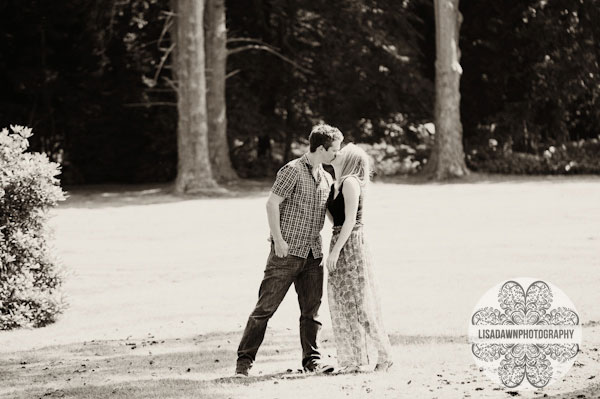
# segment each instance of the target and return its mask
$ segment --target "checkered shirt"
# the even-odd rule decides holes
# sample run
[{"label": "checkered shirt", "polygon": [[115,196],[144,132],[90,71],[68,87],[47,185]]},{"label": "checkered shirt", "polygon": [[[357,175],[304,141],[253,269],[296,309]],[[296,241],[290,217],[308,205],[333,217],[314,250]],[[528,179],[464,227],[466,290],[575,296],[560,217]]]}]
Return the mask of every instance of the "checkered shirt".
[{"label": "checkered shirt", "polygon": [[271,191],[285,199],[280,205],[280,226],[283,238],[289,244],[289,254],[303,258],[307,258],[311,249],[314,258],[322,258],[322,243],[320,233],[324,225],[326,210],[326,203],[332,181],[332,176],[319,165],[316,180],[313,176],[312,169],[306,154],[301,157],[290,162],[282,167],[278,172],[275,182]]}]

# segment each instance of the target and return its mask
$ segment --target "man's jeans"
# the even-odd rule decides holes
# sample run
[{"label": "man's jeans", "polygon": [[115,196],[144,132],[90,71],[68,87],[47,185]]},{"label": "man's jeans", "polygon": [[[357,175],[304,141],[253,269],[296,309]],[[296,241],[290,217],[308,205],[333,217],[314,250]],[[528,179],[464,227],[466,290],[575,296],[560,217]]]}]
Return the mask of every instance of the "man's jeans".
[{"label": "man's jeans", "polygon": [[259,347],[263,341],[268,321],[275,312],[285,296],[293,281],[297,294],[301,313],[300,320],[300,336],[303,355],[302,363],[304,367],[309,362],[320,359],[317,343],[317,334],[322,324],[318,320],[318,312],[321,302],[323,287],[323,268],[321,264],[322,258],[314,259],[311,251],[307,259],[290,255],[283,258],[277,257],[272,244],[260,289],[258,301],[248,320],[245,330],[238,349],[238,367],[250,367],[254,361]]}]

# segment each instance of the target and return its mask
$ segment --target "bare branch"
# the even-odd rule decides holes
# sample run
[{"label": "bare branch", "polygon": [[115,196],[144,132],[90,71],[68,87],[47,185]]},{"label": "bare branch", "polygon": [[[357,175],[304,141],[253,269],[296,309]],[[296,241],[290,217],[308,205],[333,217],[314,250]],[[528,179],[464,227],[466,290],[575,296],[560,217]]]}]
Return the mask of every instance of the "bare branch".
[{"label": "bare branch", "polygon": [[269,46],[274,49],[279,49],[275,47],[266,43],[259,39],[251,38],[227,38],[227,43],[245,42],[252,43]]},{"label": "bare branch", "polygon": [[172,88],[160,88],[156,87],[154,88],[149,88],[145,89],[145,91],[150,92],[171,92],[173,91]]},{"label": "bare branch", "polygon": [[158,47],[160,47],[160,45],[164,37],[169,30],[172,26],[174,22],[173,20],[173,16],[172,15],[168,15],[163,26],[163,28],[160,35],[158,39]]},{"label": "bare branch", "polygon": [[154,79],[153,79],[155,84],[157,83],[159,75],[161,71],[166,60],[175,47],[176,43],[172,43],[171,45],[165,52],[161,58],[160,62],[155,73]]},{"label": "bare branch", "polygon": [[257,45],[252,44],[248,45],[242,46],[232,49],[228,49],[228,55],[232,55],[243,51],[250,50],[260,50],[265,51],[274,55],[278,57],[292,65],[296,68],[308,74],[313,74],[313,72],[303,67],[294,61],[285,56],[277,51],[271,47],[267,45]]},{"label": "bare branch", "polygon": [[171,102],[149,102],[145,103],[127,103],[122,105],[125,107],[143,107],[148,108],[154,106],[177,106],[177,103]]},{"label": "bare branch", "polygon": [[163,76],[163,78],[168,85],[177,93],[178,93],[178,91],[177,82],[173,80]]},{"label": "bare branch", "polygon": [[161,14],[163,14],[170,17],[175,17],[177,14],[174,12],[170,10],[163,10],[162,9]]},{"label": "bare branch", "polygon": [[239,73],[240,71],[241,73],[241,69],[237,69],[237,70],[232,71],[226,74],[225,79],[227,79]]}]

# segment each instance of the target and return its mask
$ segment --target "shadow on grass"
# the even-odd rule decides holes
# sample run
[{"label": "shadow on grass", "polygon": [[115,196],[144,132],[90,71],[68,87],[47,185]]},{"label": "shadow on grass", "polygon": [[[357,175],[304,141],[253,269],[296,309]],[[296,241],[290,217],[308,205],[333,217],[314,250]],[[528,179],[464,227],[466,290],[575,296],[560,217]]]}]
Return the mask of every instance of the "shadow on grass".
[{"label": "shadow on grass", "polygon": [[[562,394],[547,396],[547,399],[561,399],[584,398],[600,398],[600,383],[595,383],[588,386],[582,389],[577,390]],[[546,397],[546,395],[543,396]]]},{"label": "shadow on grass", "polygon": [[154,399],[175,398],[227,398],[238,397],[240,391],[244,391],[246,386],[261,382],[275,381],[285,379],[326,378],[330,375],[317,375],[303,374],[291,376],[287,373],[274,373],[256,377],[238,378],[226,377],[209,381],[181,378],[140,379],[133,381],[125,381],[100,385],[91,383],[73,387],[64,387],[60,388],[48,387],[44,389],[27,389],[21,392],[13,391],[11,398],[17,399],[26,398],[69,398],[86,399],[109,398],[150,398]]},{"label": "shadow on grass", "polygon": [[253,383],[261,382],[276,379],[303,379],[315,376],[314,374],[310,374],[294,372],[278,372],[276,373],[270,373],[257,376],[239,377],[230,376],[226,377],[220,377],[209,381],[211,382],[221,384],[225,383],[238,384],[249,385]]},{"label": "shadow on grass", "polygon": [[[63,208],[96,208],[159,204],[201,199],[226,199],[267,197],[274,180],[272,177],[263,179],[240,179],[234,182],[222,185],[218,190],[208,190],[188,195],[180,195],[175,193],[172,184],[109,185],[66,186],[68,199],[59,206]],[[499,175],[473,173],[463,178],[437,182],[420,175],[400,176],[384,176],[375,178],[376,182],[387,184],[410,185],[445,185],[468,184],[502,184],[506,183],[533,184],[558,184],[572,182],[582,182],[596,183],[600,182],[600,176],[592,175],[578,175],[574,176],[552,175],[544,176]]]},{"label": "shadow on grass", "polygon": [[[218,190],[206,190],[198,193],[187,195],[180,195],[175,193],[172,184],[112,185],[66,186],[68,199],[59,206],[63,208],[96,208],[159,204],[201,199],[226,199],[267,197],[273,183],[273,177],[264,179],[242,179],[229,184],[223,184]],[[471,173],[470,175],[460,179],[453,179],[441,182],[432,181],[425,177],[417,175],[405,176],[388,176],[378,177],[374,180],[379,183],[405,185],[446,185],[469,184],[559,184],[576,182],[581,183],[600,183],[600,176],[590,175],[565,176],[561,175],[526,176],[516,175],[500,175]]]},{"label": "shadow on grass", "polygon": [[[160,340],[150,336],[144,338],[108,341],[96,341],[49,347],[29,351],[6,353],[0,359],[0,397],[13,398],[153,398],[222,398],[245,397],[249,389],[253,389],[253,398],[261,397],[264,387],[299,380],[315,378],[329,386],[339,386],[338,380],[324,380],[338,375],[316,375],[285,368],[299,364],[300,347],[296,335],[290,332],[267,332],[267,337],[259,353],[259,373],[247,378],[232,378],[236,357],[236,348],[241,331],[205,334],[183,339]],[[393,334],[389,337],[393,345],[403,347],[437,344],[463,344],[467,342],[467,336],[417,336]],[[599,385],[591,385],[580,392],[585,395],[596,394],[600,391]],[[322,338],[331,347],[331,331],[327,331]],[[361,384],[362,378],[351,381],[343,380],[345,384]],[[596,354],[595,349],[590,349],[591,354]],[[556,398],[575,397],[565,395]],[[594,355],[590,360],[598,360]]]},{"label": "shadow on grass", "polygon": [[[215,382],[232,380],[223,376],[232,375],[235,363],[238,333],[204,335],[183,339],[158,340],[153,337],[133,340],[97,341],[50,347],[22,352],[7,353],[0,360],[0,373],[2,381],[0,388],[0,397],[14,398],[53,397],[75,398],[138,397],[148,398],[189,397],[203,397],[202,392],[210,388],[210,397],[221,397],[220,393],[215,396]],[[286,336],[284,340],[273,339],[275,345],[267,344],[261,349],[261,357],[264,362],[293,362],[294,353],[298,351],[294,344],[295,339]],[[266,374],[253,378],[257,381],[279,377]],[[251,378],[241,384],[251,383]]]},{"label": "shadow on grass", "polygon": [[102,385],[90,385],[68,388],[63,388],[55,389],[51,388],[41,391],[37,389],[33,389],[18,393],[10,397],[15,399],[28,398],[59,398],[92,399],[104,398],[119,399],[139,398],[152,399],[177,398],[229,398],[232,396],[226,392],[220,392],[211,387],[209,383],[198,381],[182,379],[167,379],[149,380],[130,381],[126,382]]},{"label": "shadow on grass", "polygon": [[380,183],[410,185],[445,185],[468,184],[504,184],[508,183],[513,184],[536,184],[543,183],[558,184],[572,182],[578,182],[582,183],[587,182],[592,183],[596,183],[600,182],[600,176],[596,175],[518,175],[488,174],[472,172],[466,177],[450,179],[445,181],[436,181],[432,180],[427,176],[417,174],[413,175],[385,176],[376,177],[375,181]]},{"label": "shadow on grass", "polygon": [[137,205],[147,205],[169,203],[201,199],[210,199],[214,198],[225,199],[266,197],[269,192],[273,183],[273,178],[258,180],[239,180],[233,183],[221,185],[219,189],[213,190],[207,190],[193,194],[185,195],[175,194],[173,184],[112,185],[100,185],[68,186],[64,187],[68,197],[66,201],[60,204],[60,208],[90,208],[117,207]]}]

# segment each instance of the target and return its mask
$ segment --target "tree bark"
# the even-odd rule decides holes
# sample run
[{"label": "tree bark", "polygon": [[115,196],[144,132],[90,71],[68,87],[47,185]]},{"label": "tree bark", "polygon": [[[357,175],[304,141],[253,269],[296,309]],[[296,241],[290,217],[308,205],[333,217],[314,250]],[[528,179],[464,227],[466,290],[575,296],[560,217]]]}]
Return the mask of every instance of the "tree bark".
[{"label": "tree bark", "polygon": [[462,139],[462,126],[460,118],[460,77],[462,73],[462,69],[460,65],[459,32],[462,17],[459,10],[459,0],[435,0],[436,44],[436,64],[435,87],[436,91],[435,106],[435,142],[425,172],[437,181],[455,177],[462,177],[469,173],[465,161]]},{"label": "tree bark", "polygon": [[177,129],[178,149],[178,171],[175,186],[176,193],[192,193],[217,187],[212,175],[208,149],[205,68],[204,28],[204,0],[175,0],[176,16],[175,39],[177,50],[175,54],[174,65],[176,70],[178,97],[178,125]]},{"label": "tree bark", "polygon": [[206,68],[207,90],[207,115],[208,141],[210,161],[213,174],[216,180],[222,182],[234,180],[238,177],[231,164],[229,145],[227,138],[227,127],[225,85],[227,49],[226,44],[227,36],[224,0],[206,0],[205,20],[206,42]]},{"label": "tree bark", "polygon": [[286,112],[285,130],[284,153],[284,162],[286,163],[291,160],[291,148],[293,141],[293,134],[296,123],[296,118],[291,87],[286,100],[286,106],[287,114]]}]

